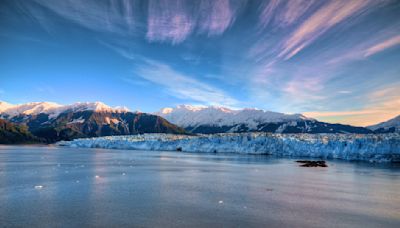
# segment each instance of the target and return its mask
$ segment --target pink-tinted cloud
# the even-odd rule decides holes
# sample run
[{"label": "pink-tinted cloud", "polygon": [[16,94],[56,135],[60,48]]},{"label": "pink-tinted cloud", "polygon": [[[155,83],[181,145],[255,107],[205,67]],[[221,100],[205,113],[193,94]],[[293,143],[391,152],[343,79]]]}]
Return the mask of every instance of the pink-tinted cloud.
[{"label": "pink-tinted cloud", "polygon": [[174,44],[182,42],[188,37],[196,31],[201,34],[206,34],[210,36],[215,35],[219,35],[225,32],[235,20],[236,11],[238,10],[238,6],[232,3],[228,0],[203,0],[197,1],[173,0],[151,0],[149,4],[147,24],[147,31],[146,38],[150,41],[170,42]]},{"label": "pink-tinted cloud", "polygon": [[220,0],[216,1],[200,1],[200,5],[198,11],[199,12],[198,23],[199,30],[201,33],[205,33],[209,35],[220,35],[232,24],[235,19],[235,14],[237,9],[235,6],[231,5],[229,0]]},{"label": "pink-tinted cloud", "polygon": [[381,42],[371,47],[366,50],[364,56],[367,57],[383,51],[387,49],[395,46],[400,45],[400,35],[397,35]]},{"label": "pink-tinted cloud", "polygon": [[332,1],[323,6],[301,24],[289,37],[284,43],[282,51],[279,53],[279,57],[283,57],[285,59],[289,59],[316,40],[319,37],[337,24],[342,23],[348,18],[357,16],[367,12],[372,7],[379,3],[378,1],[359,0],[343,1],[337,0],[339,1]]},{"label": "pink-tinted cloud", "polygon": [[362,60],[388,49],[392,48],[400,44],[400,35],[393,35],[393,31],[396,31],[396,28],[394,26],[381,30],[379,33],[371,35],[371,36],[361,41],[357,44],[350,47],[343,52],[335,55],[332,55],[333,57],[327,61],[327,64],[333,66],[338,66],[349,63],[356,60]]},{"label": "pink-tinted cloud", "polygon": [[273,20],[273,17],[282,1],[276,0],[272,0],[268,2],[266,0],[261,6],[261,10],[260,15],[259,17],[261,26],[264,27],[268,25],[271,20]]},{"label": "pink-tinted cloud", "polygon": [[146,38],[150,41],[169,41],[173,43],[179,43],[186,39],[186,38],[192,31],[194,27],[194,22],[190,14],[186,8],[186,1],[179,1],[157,0],[153,0],[149,2],[149,7],[147,25],[147,31]]},{"label": "pink-tinted cloud", "polygon": [[315,2],[314,0],[289,0],[285,1],[275,0],[268,1],[270,2],[265,1],[260,7],[261,9],[259,17],[259,22],[262,28],[264,28],[273,21],[273,26],[284,27],[290,25],[298,21],[307,11]]}]

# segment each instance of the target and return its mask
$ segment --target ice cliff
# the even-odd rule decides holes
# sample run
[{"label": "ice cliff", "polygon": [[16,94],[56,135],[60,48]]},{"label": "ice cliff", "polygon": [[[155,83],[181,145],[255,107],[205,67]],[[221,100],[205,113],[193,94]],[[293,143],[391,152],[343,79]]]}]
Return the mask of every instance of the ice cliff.
[{"label": "ice cliff", "polygon": [[59,142],[58,145],[62,146],[96,148],[147,150],[155,150],[176,151],[191,152],[224,153],[261,154],[267,154],[279,156],[307,157],[318,158],[332,158],[348,160],[359,160],[375,162],[400,162],[400,134],[369,134],[365,135],[357,134],[282,134],[260,133],[224,133],[220,134],[190,136],[184,135],[162,134],[148,134],[124,136],[111,136],[94,138],[76,139],[72,141]]}]

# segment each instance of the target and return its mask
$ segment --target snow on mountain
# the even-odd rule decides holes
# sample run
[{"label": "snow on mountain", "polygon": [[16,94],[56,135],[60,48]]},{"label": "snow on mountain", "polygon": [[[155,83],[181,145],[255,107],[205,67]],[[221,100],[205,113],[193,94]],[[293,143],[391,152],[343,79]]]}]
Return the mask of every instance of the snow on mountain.
[{"label": "snow on mountain", "polygon": [[75,112],[80,111],[91,110],[97,112],[116,112],[120,113],[130,111],[125,107],[117,107],[113,108],[108,106],[101,102],[79,102],[69,105],[61,105],[56,103],[50,102],[33,102],[24,104],[14,105],[4,102],[0,102],[0,115],[5,116],[12,117],[17,116],[22,114],[25,115],[36,115],[41,113],[48,114],[51,119],[66,111],[71,111]]},{"label": "snow on mountain", "polygon": [[61,146],[118,149],[151,150],[192,152],[221,153],[266,154],[280,156],[308,157],[319,158],[332,158],[348,160],[360,160],[374,162],[396,162],[400,161],[400,135],[395,133],[391,134],[287,134],[254,133],[226,133],[222,134],[218,134],[191,136],[185,135],[163,134],[145,134],[126,136],[112,136],[82,139],[76,139],[72,141],[57,143]]},{"label": "snow on mountain", "polygon": [[5,114],[11,117],[16,116],[21,114],[28,115],[36,115],[40,113],[46,113],[50,114],[59,109],[63,106],[60,105],[52,102],[33,102],[24,104],[14,105],[5,102],[1,102],[0,105],[0,114]]},{"label": "snow on mountain", "polygon": [[368,128],[375,131],[381,131],[400,132],[400,115],[398,115],[398,116],[394,118],[389,120],[375,125],[370,126],[366,127]]},{"label": "snow on mountain", "polygon": [[165,108],[155,114],[162,116],[169,121],[182,127],[194,127],[202,125],[219,126],[232,126],[240,124],[245,124],[250,129],[256,129],[259,124],[264,123],[273,123],[294,121],[303,120],[307,120],[308,118],[300,114],[286,114],[256,109],[249,109],[233,110],[225,107],[209,106],[210,107],[202,106],[179,105],[175,108]]}]

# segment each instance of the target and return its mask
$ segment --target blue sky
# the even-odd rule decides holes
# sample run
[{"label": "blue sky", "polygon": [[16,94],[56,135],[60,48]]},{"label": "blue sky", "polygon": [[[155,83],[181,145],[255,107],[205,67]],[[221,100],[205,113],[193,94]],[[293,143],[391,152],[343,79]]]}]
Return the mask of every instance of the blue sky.
[{"label": "blue sky", "polygon": [[36,101],[50,101],[65,104],[81,101],[100,101],[113,106],[126,106],[133,110],[150,112],[180,104],[217,105],[235,108],[254,107],[267,110],[291,113],[302,113],[324,121],[346,123],[363,126],[382,121],[400,114],[400,1],[357,0],[337,1],[297,0],[279,1],[204,0],[190,1],[159,0],[139,1],[67,0],[63,1],[41,0],[3,0],[0,4],[0,100],[15,104]]}]

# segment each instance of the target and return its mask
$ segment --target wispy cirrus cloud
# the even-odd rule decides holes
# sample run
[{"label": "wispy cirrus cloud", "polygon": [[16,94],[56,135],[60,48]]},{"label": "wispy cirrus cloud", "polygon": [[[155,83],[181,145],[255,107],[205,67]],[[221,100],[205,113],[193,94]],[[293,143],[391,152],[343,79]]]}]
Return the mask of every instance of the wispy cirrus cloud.
[{"label": "wispy cirrus cloud", "polygon": [[317,1],[311,0],[290,0],[284,1],[276,0],[267,1],[263,2],[260,6],[259,23],[262,28],[264,28],[271,23],[276,26],[281,27],[285,27],[291,25],[299,20],[315,3]]},{"label": "wispy cirrus cloud", "polygon": [[232,97],[224,91],[213,86],[196,79],[196,77],[180,72],[176,70],[166,63],[137,54],[131,51],[125,46],[103,42],[99,42],[103,45],[125,58],[132,61],[133,67],[134,77],[121,77],[123,81],[136,86],[150,86],[150,84],[161,86],[166,93],[180,99],[193,101],[200,104],[207,105],[214,105],[232,107],[237,107],[239,101]]},{"label": "wispy cirrus cloud", "polygon": [[168,41],[174,43],[179,43],[186,39],[186,37],[190,35],[194,29],[195,23],[189,10],[188,6],[185,1],[181,0],[176,1],[160,0],[150,0],[148,10],[147,29],[146,38],[150,41]]},{"label": "wispy cirrus cloud", "polygon": [[[25,1],[20,1],[19,4],[20,9],[40,24],[51,33],[52,29],[52,23],[51,15],[48,11],[52,12],[69,21],[96,32],[105,32],[119,35],[125,37],[142,37],[151,42],[166,42],[174,44],[181,43],[191,35],[196,34],[205,34],[209,36],[222,35],[235,21],[237,12],[245,1],[240,2],[232,0],[201,0],[197,1],[177,0],[160,0],[138,1],[123,0],[119,1],[111,0],[102,1],[92,0],[70,0],[62,1],[40,0],[32,0],[31,2]],[[142,10],[147,8],[147,13]]]},{"label": "wispy cirrus cloud", "polygon": [[148,81],[161,86],[166,89],[166,92],[171,95],[181,99],[191,100],[202,104],[211,105],[216,105],[232,107],[238,104],[238,101],[219,89],[197,80],[195,78],[175,70],[168,65],[157,61],[145,59],[143,64],[142,64],[135,69],[135,75],[136,75]]},{"label": "wispy cirrus cloud", "polygon": [[87,0],[83,1],[79,0],[53,1],[49,0],[33,0],[32,2],[24,1],[20,1],[20,7],[31,14],[38,22],[45,25],[52,21],[50,16],[42,9],[46,9],[57,14],[67,20],[94,31],[116,33],[122,35],[134,35],[133,31],[140,27],[138,19],[139,1],[131,1],[127,0],[119,1],[107,1]]},{"label": "wispy cirrus cloud", "polygon": [[[327,62],[328,65],[334,65],[339,66],[343,64],[348,64],[356,60],[362,60],[384,51],[388,49],[393,48],[400,44],[400,35],[393,35],[393,31],[397,31],[395,28],[392,28],[380,31],[377,35],[372,35],[367,39],[355,44],[344,51],[338,54],[332,56]],[[400,32],[400,29],[397,29],[398,32]]]},{"label": "wispy cirrus cloud", "polygon": [[223,33],[234,21],[236,17],[236,13],[239,8],[238,5],[229,0],[202,0],[191,2],[193,1],[178,0],[174,1],[166,0],[150,0],[148,9],[147,28],[146,38],[150,41],[161,41],[170,42],[174,44],[179,43],[183,41],[192,34],[196,32],[202,34],[207,34],[208,36],[219,35]]},{"label": "wispy cirrus cloud", "polygon": [[[383,28],[376,23],[371,30],[380,31],[362,39],[355,40],[353,36],[345,37],[334,34],[341,39],[333,41],[323,36],[335,30],[351,32],[350,28],[359,26],[372,12],[376,12],[381,6],[385,6],[389,1],[375,1],[365,0],[345,1],[341,0],[333,1],[313,1],[289,0],[287,1],[270,1],[260,5],[259,16],[259,28],[258,36],[248,50],[246,57],[254,62],[252,77],[249,84],[250,90],[254,99],[263,100],[269,104],[276,101],[278,109],[284,111],[293,109],[299,111],[314,109],[324,109],[328,106],[326,102],[335,98],[342,99],[343,96],[357,96],[345,85],[339,89],[333,89],[329,83],[334,82],[340,84],[344,63],[349,63],[359,59],[365,59],[365,53],[373,47],[380,50],[392,47],[397,44],[397,40],[387,38],[396,31],[396,22],[388,23]],[[306,48],[310,48],[305,56],[299,57],[298,62],[291,62],[287,61]],[[323,48],[316,49],[310,45],[317,41],[324,44]],[[328,94],[323,92],[327,90],[331,92]]]},{"label": "wispy cirrus cloud", "polygon": [[395,35],[397,36],[392,37],[381,42],[369,48],[365,51],[364,56],[367,57],[378,53],[383,51],[387,49],[395,46],[400,45],[400,35]]},{"label": "wispy cirrus cloud", "polygon": [[289,37],[284,43],[282,51],[277,55],[286,59],[290,59],[303,49],[309,45],[334,26],[345,21],[346,19],[355,17],[367,12],[371,8],[381,2],[376,1],[360,0],[345,1],[340,0],[327,3],[329,4],[323,6],[302,23]]}]

